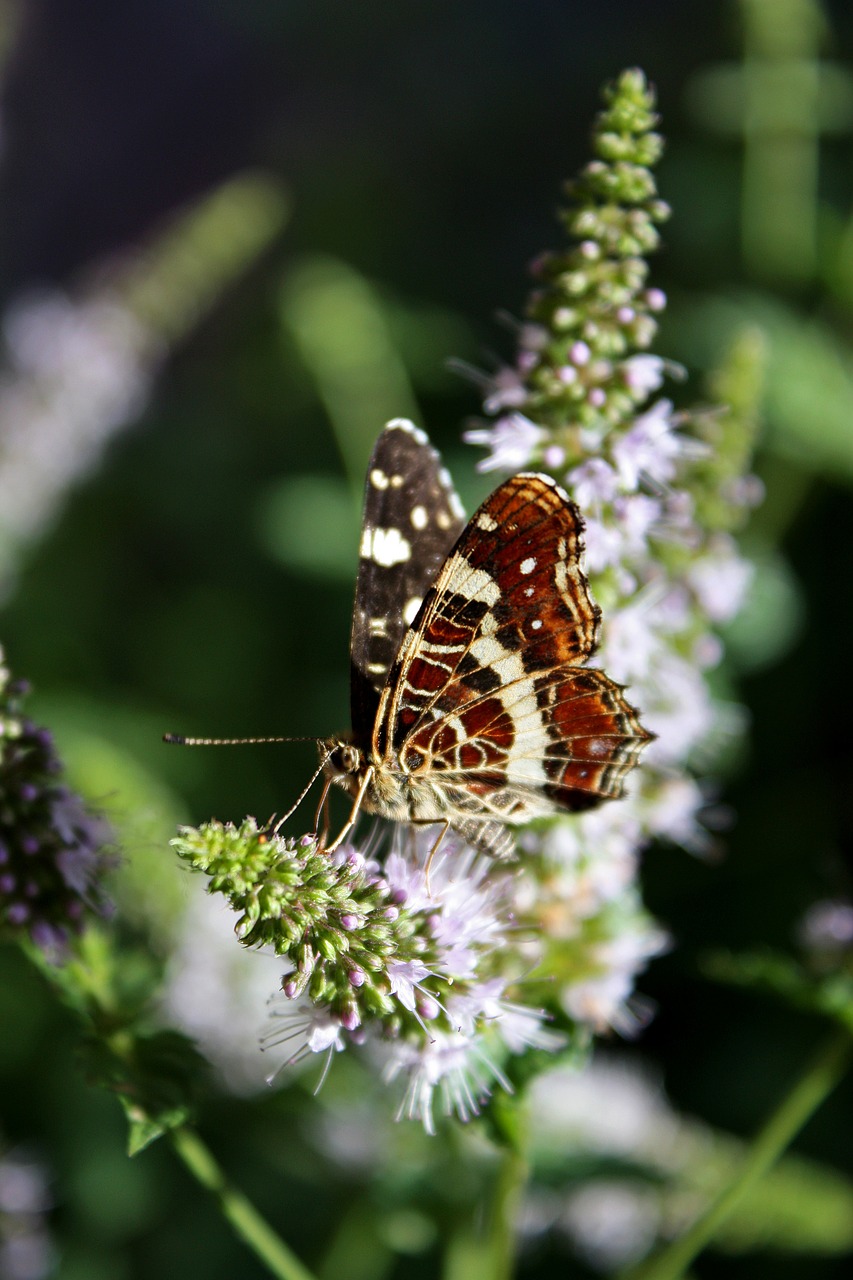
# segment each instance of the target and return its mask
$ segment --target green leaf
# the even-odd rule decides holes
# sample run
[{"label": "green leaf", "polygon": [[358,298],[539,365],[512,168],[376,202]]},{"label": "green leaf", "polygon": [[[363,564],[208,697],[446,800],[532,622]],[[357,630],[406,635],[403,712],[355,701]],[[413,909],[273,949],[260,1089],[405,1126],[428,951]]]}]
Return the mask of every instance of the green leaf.
[{"label": "green leaf", "polygon": [[120,1101],[128,1121],[128,1155],[132,1157],[138,1154],[166,1132],[182,1125],[190,1118],[191,1108],[187,1107],[176,1108],[169,1112],[162,1112],[155,1118],[150,1117],[132,1100],[122,1097]]},{"label": "green leaf", "polygon": [[813,973],[793,958],[781,953],[768,950],[763,952],[729,953],[713,953],[704,959],[703,968],[708,976],[725,983],[775,995],[797,1008],[828,1017],[853,1032],[853,974],[838,969],[827,973]]},{"label": "green leaf", "polygon": [[672,327],[673,354],[704,368],[719,362],[720,355],[745,324],[759,325],[767,340],[768,359],[765,382],[764,409],[769,428],[768,445],[810,473],[821,473],[853,483],[853,352],[821,319],[805,317],[768,296],[755,294],[729,298],[703,298],[678,309],[677,322]]},{"label": "green leaf", "polygon": [[120,1031],[105,1039],[90,1037],[82,1047],[89,1081],[117,1094],[129,1122],[128,1153],[134,1155],[166,1132],[186,1122],[192,1114],[201,1088],[207,1077],[207,1064],[190,1040],[178,1032],[165,1030],[148,1034]]}]

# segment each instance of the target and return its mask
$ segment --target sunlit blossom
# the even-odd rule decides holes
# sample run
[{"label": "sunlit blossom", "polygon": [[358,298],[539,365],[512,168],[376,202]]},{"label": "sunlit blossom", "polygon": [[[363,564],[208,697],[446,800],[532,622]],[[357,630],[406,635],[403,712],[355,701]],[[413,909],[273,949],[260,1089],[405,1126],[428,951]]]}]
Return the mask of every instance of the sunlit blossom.
[{"label": "sunlit blossom", "polygon": [[499,418],[492,426],[466,431],[463,438],[469,443],[489,445],[490,454],[477,465],[483,472],[502,468],[513,473],[527,465],[537,447],[546,437],[546,433],[521,413],[515,412]]}]

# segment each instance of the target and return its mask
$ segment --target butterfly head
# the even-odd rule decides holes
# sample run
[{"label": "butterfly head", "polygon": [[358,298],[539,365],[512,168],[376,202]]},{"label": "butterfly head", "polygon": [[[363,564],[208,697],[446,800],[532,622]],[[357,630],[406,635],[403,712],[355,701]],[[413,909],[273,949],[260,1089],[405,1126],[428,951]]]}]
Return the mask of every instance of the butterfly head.
[{"label": "butterfly head", "polygon": [[351,783],[361,771],[363,766],[363,753],[353,743],[341,738],[329,738],[318,742],[323,764],[323,770],[327,777],[348,789]]}]

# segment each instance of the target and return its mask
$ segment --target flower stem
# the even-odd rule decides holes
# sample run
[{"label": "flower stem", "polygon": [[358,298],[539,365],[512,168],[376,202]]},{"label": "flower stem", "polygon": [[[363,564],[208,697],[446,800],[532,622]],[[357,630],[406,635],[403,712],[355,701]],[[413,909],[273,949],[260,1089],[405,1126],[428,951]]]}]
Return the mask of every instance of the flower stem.
[{"label": "flower stem", "polygon": [[825,1044],[756,1137],[738,1175],[684,1235],[649,1260],[623,1273],[622,1280],[678,1280],[714,1235],[744,1194],[751,1189],[778,1160],[796,1135],[841,1080],[853,1054],[853,1043],[847,1031],[835,1035]]},{"label": "flower stem", "polygon": [[509,1147],[504,1153],[502,1166],[499,1173],[491,1211],[492,1215],[489,1248],[491,1268],[488,1274],[492,1280],[511,1280],[514,1270],[515,1243],[519,1204],[529,1173],[528,1163],[521,1152]]},{"label": "flower stem", "polygon": [[528,1176],[529,1167],[524,1155],[515,1148],[507,1147],[503,1152],[485,1222],[475,1225],[469,1222],[452,1236],[445,1253],[441,1280],[469,1280],[473,1275],[479,1280],[510,1280],[514,1273],[515,1238],[518,1204]]},{"label": "flower stem", "polygon": [[192,1174],[214,1197],[221,1211],[237,1235],[279,1280],[314,1280],[314,1276],[279,1237],[243,1194],[230,1185],[210,1151],[193,1131],[184,1126],[173,1130],[169,1134],[174,1149]]}]

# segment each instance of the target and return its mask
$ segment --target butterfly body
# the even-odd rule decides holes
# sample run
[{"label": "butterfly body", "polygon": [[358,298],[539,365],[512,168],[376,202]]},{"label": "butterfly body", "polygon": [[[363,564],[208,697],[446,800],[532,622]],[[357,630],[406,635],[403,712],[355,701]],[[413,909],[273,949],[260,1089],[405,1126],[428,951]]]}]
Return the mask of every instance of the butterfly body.
[{"label": "butterfly body", "polygon": [[507,826],[564,811],[579,811],[622,794],[624,781],[650,736],[618,686],[598,669],[585,665],[596,649],[600,617],[581,567],[583,521],[576,506],[550,477],[523,473],[503,483],[466,524],[448,475],[422,432],[399,419],[389,424],[377,442],[368,472],[364,525],[351,640],[353,734],[321,743],[327,777],[352,795],[355,807],[400,822],[444,822],[474,844],[500,857],[513,851]]}]

